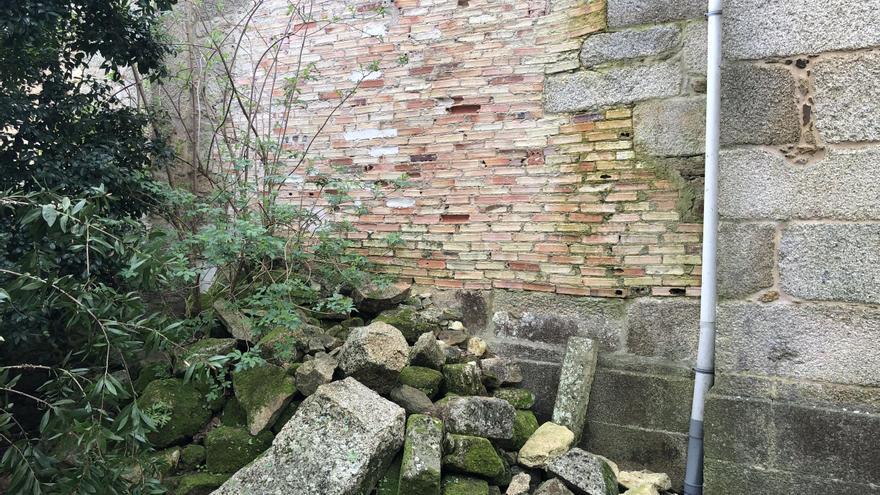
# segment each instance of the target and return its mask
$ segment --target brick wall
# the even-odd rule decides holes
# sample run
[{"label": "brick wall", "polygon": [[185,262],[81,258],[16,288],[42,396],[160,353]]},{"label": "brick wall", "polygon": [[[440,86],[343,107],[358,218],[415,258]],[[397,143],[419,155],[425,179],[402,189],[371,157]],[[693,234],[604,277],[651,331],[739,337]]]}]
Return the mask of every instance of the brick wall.
[{"label": "brick wall", "polygon": [[[319,21],[301,27],[309,37],[301,60],[314,63],[320,77],[303,90],[307,100],[295,111],[286,140],[288,148],[301,149],[328,120],[312,146],[318,170],[336,167],[359,172],[364,183],[381,185],[407,173],[410,184],[379,199],[362,194],[362,215],[346,214],[355,226],[358,249],[386,270],[426,286],[473,289],[508,288],[602,297],[627,297],[633,295],[698,295],[700,225],[693,223],[693,195],[686,180],[660,162],[644,160],[635,152],[631,104],[602,105],[585,111],[545,111],[545,83],[548,75],[568,72],[580,67],[579,52],[586,36],[605,29],[606,16],[604,0],[398,0],[385,6],[384,16],[369,14],[380,4],[356,2],[357,20],[331,25]],[[270,2],[258,12],[255,25],[266,40],[283,27],[285,2]],[[296,199],[303,187],[320,203],[317,190],[306,178],[294,176],[285,193]],[[315,20],[341,13],[342,1],[315,1]],[[298,44],[292,42],[280,64],[281,75],[296,64]],[[363,81],[352,98],[341,101],[361,77]],[[380,70],[364,69],[375,62]]]}]

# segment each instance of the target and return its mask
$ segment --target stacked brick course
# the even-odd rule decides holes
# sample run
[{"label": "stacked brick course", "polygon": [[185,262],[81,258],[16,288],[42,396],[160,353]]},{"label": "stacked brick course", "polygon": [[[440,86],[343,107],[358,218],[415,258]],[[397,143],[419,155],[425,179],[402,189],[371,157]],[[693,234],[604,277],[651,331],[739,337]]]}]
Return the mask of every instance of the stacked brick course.
[{"label": "stacked brick course", "polygon": [[[410,185],[377,200],[364,193],[360,198],[365,214],[347,214],[358,230],[352,234],[362,252],[387,271],[429,286],[473,289],[508,288],[607,297],[698,294],[700,225],[681,221],[682,182],[654,164],[639,160],[633,149],[632,107],[622,106],[577,113],[547,113],[543,107],[545,76],[576,68],[583,38],[606,27],[604,1],[399,0],[383,7],[384,15],[369,14],[380,4],[356,2],[357,20],[331,24],[318,21],[302,28],[308,39],[301,60],[315,64],[320,77],[303,90],[307,101],[295,111],[285,140],[290,148],[302,148],[361,78],[357,92],[337,109],[313,143],[318,170],[340,167],[360,173],[362,181],[380,185],[406,174]],[[270,2],[258,12],[256,25],[265,40],[282,29],[286,16],[282,2]],[[314,2],[314,19],[326,19],[340,13],[341,1],[323,0]],[[294,38],[280,63],[280,72],[295,71],[300,46]],[[293,198],[300,196],[302,178],[296,176],[286,192]],[[364,68],[377,62],[378,71]]]}]

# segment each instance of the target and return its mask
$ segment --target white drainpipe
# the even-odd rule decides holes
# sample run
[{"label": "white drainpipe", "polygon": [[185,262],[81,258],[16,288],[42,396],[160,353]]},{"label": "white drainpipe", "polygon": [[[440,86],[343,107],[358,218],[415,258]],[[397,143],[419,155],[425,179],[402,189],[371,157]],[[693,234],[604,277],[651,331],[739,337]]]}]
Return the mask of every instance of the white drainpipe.
[{"label": "white drainpipe", "polygon": [[707,58],[707,89],[705,159],[705,176],[700,323],[700,330],[690,426],[684,491],[684,495],[703,495],[703,426],[705,397],[714,382],[715,355],[716,285],[717,272],[716,254],[718,231],[718,218],[717,205],[721,91],[720,86],[722,50],[721,22],[722,0],[710,0],[707,16],[708,21]]}]

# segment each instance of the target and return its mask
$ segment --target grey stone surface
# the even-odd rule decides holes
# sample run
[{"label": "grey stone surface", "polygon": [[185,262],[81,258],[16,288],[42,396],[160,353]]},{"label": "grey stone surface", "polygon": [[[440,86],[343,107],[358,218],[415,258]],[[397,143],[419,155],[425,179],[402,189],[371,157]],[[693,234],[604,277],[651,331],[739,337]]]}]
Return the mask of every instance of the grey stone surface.
[{"label": "grey stone surface", "polygon": [[663,25],[640,29],[633,29],[595,34],[586,38],[582,46],[580,57],[581,62],[584,67],[589,67],[609,62],[613,62],[631,59],[640,59],[657,56],[669,53],[678,47],[680,31],[677,25]]},{"label": "grey stone surface", "polygon": [[216,312],[218,318],[230,334],[238,340],[253,341],[252,325],[249,318],[236,309],[227,301],[223,299],[218,299],[213,303],[213,308]]},{"label": "grey stone surface", "polygon": [[791,224],[782,231],[779,256],[781,289],[785,293],[801,299],[813,300],[859,302],[873,304],[880,304],[880,225],[876,224]]},{"label": "grey stone surface", "polygon": [[355,378],[365,385],[381,393],[387,393],[395,384],[401,370],[408,364],[409,354],[409,347],[401,332],[394,327],[385,323],[377,321],[368,326],[353,329],[345,343],[339,355],[339,368],[347,375]]},{"label": "grey stone surface", "polygon": [[338,362],[332,357],[326,354],[319,354],[312,359],[303,363],[296,369],[295,378],[297,388],[303,395],[307,396],[313,394],[319,386],[331,382]]},{"label": "grey stone surface", "polygon": [[382,287],[371,284],[356,289],[353,294],[353,299],[358,309],[363,313],[372,314],[376,314],[388,309],[394,308],[409,297],[412,284],[402,281]]},{"label": "grey stone surface", "polygon": [[816,128],[823,140],[827,143],[874,141],[880,140],[880,100],[867,95],[876,95],[880,86],[880,52],[870,52],[860,54],[830,57],[817,61],[813,69],[815,94],[815,110]]},{"label": "grey stone surface", "polygon": [[705,123],[706,105],[704,97],[674,98],[648,101],[636,104],[633,114],[635,146],[646,153],[657,156],[690,156],[704,153],[705,141]]},{"label": "grey stone surface", "polygon": [[487,397],[452,397],[444,405],[441,413],[448,431],[454,433],[477,436],[495,439],[511,439],[513,432],[513,428],[516,411],[514,407],[502,399]]},{"label": "grey stone surface", "polygon": [[571,337],[569,341],[561,369],[558,389],[553,414],[553,422],[566,427],[574,433],[576,441],[581,437],[586,419],[593,379],[596,371],[598,346],[592,339],[577,337]]},{"label": "grey stone surface", "polygon": [[880,349],[876,344],[880,335],[880,309],[857,305],[799,304],[778,303],[766,304],[730,301],[721,303],[718,312],[717,365],[720,372],[743,372],[858,385],[880,386]]},{"label": "grey stone surface", "polygon": [[482,379],[486,387],[495,388],[505,385],[511,385],[521,383],[523,378],[521,369],[518,364],[510,360],[496,357],[496,358],[481,359],[480,363]]},{"label": "grey stone surface", "polygon": [[501,477],[507,471],[507,467],[492,444],[488,439],[476,436],[453,434],[447,434],[442,461],[445,470],[478,475],[491,479]]},{"label": "grey stone surface", "polygon": [[553,478],[542,483],[535,492],[535,495],[574,495],[562,481],[557,478]]},{"label": "grey stone surface", "polygon": [[790,0],[769,2],[765,0],[739,0],[735,2],[726,2],[724,8],[723,25],[725,57],[729,59],[759,59],[768,57],[818,53],[826,51],[867,47],[880,45],[880,9],[872,2],[854,2],[846,0]]},{"label": "grey stone surface", "polygon": [[596,456],[579,448],[573,448],[566,454],[552,461],[547,467],[548,472],[562,479],[580,495],[619,495],[618,487],[616,478],[611,468],[607,463]]},{"label": "grey stone surface", "polygon": [[759,493],[788,494],[849,494],[853,493],[875,495],[880,494],[880,489],[875,485],[859,483],[819,476],[814,476],[810,473],[770,470],[763,468],[757,468],[750,464],[739,464],[708,458],[705,462],[705,483],[704,487],[706,495],[753,495]]},{"label": "grey stone surface", "polygon": [[743,297],[773,286],[774,281],[773,271],[774,263],[776,226],[771,223],[744,223],[722,222],[719,232],[718,243],[718,292],[721,297],[732,298]]},{"label": "grey stone surface", "polygon": [[696,356],[699,322],[699,301],[688,298],[639,298],[631,303],[627,312],[627,352],[641,356],[652,357],[660,357],[671,360],[692,362]]},{"label": "grey stone surface", "polygon": [[447,392],[459,395],[486,395],[487,391],[482,383],[481,371],[477,363],[473,362],[445,365],[443,369],[445,388]]},{"label": "grey stone surface", "polygon": [[607,17],[609,27],[614,28],[630,25],[653,24],[677,20],[701,18],[707,12],[707,0],[607,0]]},{"label": "grey stone surface", "polygon": [[435,336],[432,332],[426,332],[419,336],[419,337],[410,350],[410,364],[417,366],[421,366],[434,369],[439,369],[445,363],[446,357]]},{"label": "grey stone surface", "polygon": [[707,23],[704,21],[694,21],[688,23],[683,30],[682,57],[685,69],[688,73],[705,76],[707,68]]},{"label": "grey stone surface", "polygon": [[[532,409],[541,421],[549,420],[552,415],[553,408],[555,404],[555,398],[560,372],[560,365],[555,363],[549,363],[533,361],[520,361],[520,365],[523,371],[524,377],[524,382],[520,385],[536,394],[536,400]],[[560,351],[561,356],[564,351]]]},{"label": "grey stone surface", "polygon": [[272,448],[265,455],[237,473],[214,493],[218,495],[243,495],[257,493],[268,495],[352,495],[369,493],[403,443],[405,411],[351,378],[318,387],[317,392],[305,400],[292,419],[287,423],[274,440]]},{"label": "grey stone surface", "polygon": [[545,83],[545,109],[549,112],[571,112],[599,108],[605,106],[625,104],[641,101],[652,98],[676,96],[681,90],[681,79],[680,62],[676,60],[624,66],[616,66],[601,70],[586,70],[568,74],[559,74],[548,77]]},{"label": "grey stone surface", "polygon": [[412,415],[407,419],[407,427],[400,473],[400,493],[439,495],[441,484],[441,466],[443,435],[443,425],[441,421],[430,416]]},{"label": "grey stone surface", "polygon": [[721,144],[770,144],[797,143],[800,137],[800,109],[798,105],[797,85],[793,74],[781,64],[771,64],[731,63],[722,67]]},{"label": "grey stone surface", "polygon": [[732,149],[721,151],[719,190],[719,210],[722,217],[737,219],[816,219],[867,220],[880,218],[880,181],[876,180],[880,173],[880,149],[872,148],[855,150],[829,150],[824,158],[807,166],[794,166],[786,164],[782,156],[767,150],[753,149]]},{"label": "grey stone surface", "polygon": [[422,391],[416,388],[406,385],[399,385],[391,389],[388,396],[391,400],[403,408],[409,414],[423,414],[432,411],[434,405],[430,398]]}]

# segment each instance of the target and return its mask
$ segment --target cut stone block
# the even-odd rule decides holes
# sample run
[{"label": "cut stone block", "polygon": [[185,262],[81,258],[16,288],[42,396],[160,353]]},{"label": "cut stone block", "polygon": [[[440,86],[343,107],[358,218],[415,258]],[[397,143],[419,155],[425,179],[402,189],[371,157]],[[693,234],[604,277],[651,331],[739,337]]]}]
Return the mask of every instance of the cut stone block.
[{"label": "cut stone block", "polygon": [[236,339],[248,341],[253,341],[252,325],[249,319],[243,314],[231,306],[227,300],[219,299],[213,303],[213,308],[221,322],[230,334]]},{"label": "cut stone block", "polygon": [[704,16],[707,10],[707,0],[608,0],[607,7],[608,27],[615,28],[631,25],[656,24],[678,20],[699,18]]},{"label": "cut stone block", "polygon": [[704,153],[705,139],[705,119],[706,105],[704,97],[690,97],[658,100],[639,103],[635,106],[633,114],[635,143],[638,148],[649,154],[656,156],[690,156]]},{"label": "cut stone block", "polygon": [[576,440],[580,438],[586,419],[590,393],[596,369],[598,351],[596,342],[590,338],[572,337],[569,341],[561,371],[559,385],[553,415],[553,422],[566,427],[575,434]]},{"label": "cut stone block", "polygon": [[516,411],[507,401],[497,398],[475,397],[451,397],[443,407],[442,413],[448,431],[455,433],[498,439],[511,439],[513,434],[513,428]]},{"label": "cut stone block", "polygon": [[413,387],[406,385],[398,385],[391,390],[388,397],[394,402],[404,408],[408,414],[421,414],[430,412],[433,408],[433,403],[429,397],[422,391]]},{"label": "cut stone block", "polygon": [[682,56],[684,65],[687,72],[691,74],[705,76],[707,68],[707,23],[703,20],[689,22],[683,30],[683,39]]},{"label": "cut stone block", "polygon": [[295,373],[297,389],[304,395],[308,396],[314,393],[318,386],[331,382],[338,362],[332,357],[323,353],[322,355],[316,355],[314,359],[305,362],[297,368]]},{"label": "cut stone block", "polygon": [[725,65],[722,70],[721,133],[721,143],[725,145],[742,144],[777,144],[796,143],[800,140],[801,118],[796,81],[792,72],[780,64],[733,63]]},{"label": "cut stone block", "polygon": [[368,326],[353,329],[345,343],[339,355],[339,368],[347,375],[353,377],[365,385],[381,393],[388,393],[397,381],[401,370],[408,364],[409,354],[409,347],[404,337],[398,329],[384,322],[375,321]]},{"label": "cut stone block", "polygon": [[491,479],[502,476],[506,469],[504,462],[498,454],[490,441],[485,438],[467,435],[447,434],[447,446],[444,450],[442,462],[444,467],[454,471],[481,476]]},{"label": "cut stone block", "polygon": [[476,362],[470,362],[466,363],[446,365],[442,368],[445,381],[445,385],[448,392],[459,395],[485,395],[488,393],[481,381],[481,371]]},{"label": "cut stone block", "polygon": [[522,373],[518,364],[509,360],[502,358],[489,358],[480,361],[482,380],[487,387],[496,388],[505,385],[511,385],[521,383],[523,379]]},{"label": "cut stone block", "polygon": [[249,495],[257,493],[269,495],[356,495],[370,492],[403,444],[405,411],[353,379],[347,379],[320,386],[314,395],[308,397],[275,439],[270,450],[247,467],[239,471],[217,491],[214,495]]},{"label": "cut stone block", "polygon": [[436,369],[440,369],[445,362],[446,356],[433,332],[428,332],[421,334],[410,350],[410,361],[412,365]]},{"label": "cut stone block", "polygon": [[440,391],[440,387],[444,377],[442,373],[433,369],[416,366],[407,366],[401,371],[400,378],[400,383],[416,388],[425,393],[428,397],[433,398]]},{"label": "cut stone block", "polygon": [[561,112],[573,112],[599,108],[605,106],[627,104],[654,98],[675,96],[680,93],[682,83],[680,64],[677,60],[628,66],[617,66],[602,70],[586,70],[568,74],[560,74],[549,76],[545,82],[545,110],[552,113]]},{"label": "cut stone block", "polygon": [[562,456],[551,462],[547,467],[548,472],[564,480],[569,487],[573,488],[578,495],[619,495],[617,480],[611,467],[599,457],[575,447]]},{"label": "cut stone block", "polygon": [[735,298],[749,295],[772,286],[774,282],[775,246],[776,225],[771,223],[743,223],[723,222],[720,227],[718,245],[718,292],[722,297]]},{"label": "cut stone block", "polygon": [[252,435],[256,435],[262,431],[272,426],[297,391],[293,377],[288,376],[283,368],[269,364],[263,365],[233,373],[233,387],[237,398],[247,417],[248,429]]},{"label": "cut stone block", "polygon": [[393,308],[408,298],[411,291],[411,283],[405,282],[397,282],[384,287],[380,287],[372,284],[359,288],[354,291],[353,299],[356,306],[363,313],[373,315],[385,310]]},{"label": "cut stone block", "polygon": [[536,490],[535,495],[574,495],[572,491],[568,489],[564,482],[563,482],[557,478],[553,478],[542,483]]},{"label": "cut stone block", "polygon": [[567,427],[548,422],[539,427],[526,442],[519,452],[518,462],[527,467],[543,467],[556,458],[566,453],[574,442],[574,435]]},{"label": "cut stone block", "polygon": [[489,495],[489,486],[487,481],[477,478],[455,475],[443,475],[443,495]]},{"label": "cut stone block", "polygon": [[813,69],[815,93],[815,111],[816,127],[825,143],[880,141],[880,102],[875,98],[865,98],[866,95],[874,94],[880,84],[880,56],[876,51],[854,55],[829,57],[818,61]]},{"label": "cut stone block", "polygon": [[521,410],[530,409],[535,402],[535,397],[533,393],[528,390],[520,388],[499,388],[493,392],[493,396],[507,401],[516,408]]},{"label": "cut stone block", "polygon": [[595,34],[587,37],[582,46],[580,57],[581,62],[584,67],[589,67],[606,63],[634,59],[640,59],[662,55],[670,52],[677,48],[680,32],[678,27],[674,25],[665,25],[641,29],[634,29]]},{"label": "cut stone block", "polygon": [[441,465],[443,434],[443,424],[439,420],[426,416],[414,414],[407,420],[407,428],[400,474],[399,495],[439,495],[441,488]]}]

